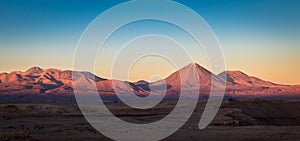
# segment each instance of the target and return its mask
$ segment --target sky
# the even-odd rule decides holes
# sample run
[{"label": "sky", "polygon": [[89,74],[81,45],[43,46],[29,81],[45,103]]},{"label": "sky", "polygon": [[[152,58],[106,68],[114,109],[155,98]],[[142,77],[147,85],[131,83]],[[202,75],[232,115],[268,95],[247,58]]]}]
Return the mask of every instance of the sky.
[{"label": "sky", "polygon": [[[290,84],[300,84],[300,5],[300,1],[296,0],[196,0],[176,0],[180,3],[191,8],[204,18],[214,32],[219,41],[223,51],[227,70],[240,70],[248,74],[277,83]],[[80,0],[70,2],[66,0],[1,0],[0,5],[0,72],[10,72],[16,70],[24,71],[33,66],[38,66],[45,68],[72,69],[73,61],[73,56],[78,42],[83,32],[93,19],[106,10],[120,3],[125,2],[124,0],[92,0],[88,1]],[[130,72],[130,80],[135,81],[140,79],[151,80],[153,74],[158,73],[162,78],[173,72],[175,68],[167,61],[162,58],[151,56],[137,61]],[[129,25],[119,32],[119,36],[127,37],[121,39],[129,39],[129,33],[133,36],[132,29],[139,29],[137,34],[155,32],[148,27],[158,27],[156,31],[165,32],[168,36],[166,25],[151,21],[145,21],[138,23]],[[116,51],[119,42],[111,42],[116,40],[113,37],[104,50],[102,57],[96,67],[96,74],[106,78],[110,78],[110,70],[104,69],[112,64],[110,54]],[[197,50],[192,52],[200,54],[194,54],[195,61],[209,69],[209,65],[205,59],[203,52]],[[177,33],[172,29],[172,35],[184,35],[179,29]],[[179,36],[182,40],[185,36]]]}]

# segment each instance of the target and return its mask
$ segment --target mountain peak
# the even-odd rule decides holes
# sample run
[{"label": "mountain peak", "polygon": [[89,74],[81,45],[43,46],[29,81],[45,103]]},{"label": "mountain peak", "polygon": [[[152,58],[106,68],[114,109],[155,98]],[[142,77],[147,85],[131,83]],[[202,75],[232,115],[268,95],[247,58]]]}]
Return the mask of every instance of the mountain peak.
[{"label": "mountain peak", "polygon": [[250,76],[243,72],[238,70],[234,70],[236,71],[227,71],[223,72],[218,75],[219,77],[224,79],[226,75],[227,82],[230,84],[236,85],[236,84],[240,85],[249,86],[269,86],[274,85],[274,83],[267,81],[265,81],[256,77]]},{"label": "mountain peak", "polygon": [[231,71],[226,71],[227,74],[231,74],[243,76],[249,76],[247,74],[239,70],[235,70]]},{"label": "mountain peak", "polygon": [[197,63],[191,63],[181,69],[180,70],[180,71],[185,72],[186,71],[190,71],[194,69],[199,73],[201,79],[201,73],[203,73],[207,75],[212,75],[212,73],[208,70],[202,66]]},{"label": "mountain peak", "polygon": [[136,82],[133,83],[138,84],[146,84],[150,83],[144,80],[140,80]]},{"label": "mountain peak", "polygon": [[[171,74],[169,77],[165,78],[166,83],[171,86],[175,89],[186,88],[193,88],[198,87],[200,86],[202,90],[203,89],[207,90],[211,88],[212,85],[217,86],[223,86],[223,82],[225,82],[221,79],[220,79],[212,73],[203,67],[196,63],[193,63],[189,64],[177,71]],[[157,86],[161,85],[164,81],[158,81],[156,82],[155,82],[151,85]],[[212,81],[213,79],[215,83],[213,84],[211,83]]]},{"label": "mountain peak", "polygon": [[35,66],[31,68],[26,71],[25,70],[25,74],[29,75],[33,75],[38,74],[42,72],[44,72],[42,71],[44,70],[39,67]]},{"label": "mountain peak", "polygon": [[195,69],[193,68],[199,69],[204,68],[202,66],[197,63],[191,63],[187,65],[180,69],[181,70],[185,69],[188,70]]},{"label": "mountain peak", "polygon": [[37,66],[36,66],[29,68],[27,71],[33,70],[31,71],[37,70],[42,71],[40,70],[44,70],[43,69]]},{"label": "mountain peak", "polygon": [[191,63],[185,66],[186,67],[201,67],[198,63],[192,62],[194,63]]}]

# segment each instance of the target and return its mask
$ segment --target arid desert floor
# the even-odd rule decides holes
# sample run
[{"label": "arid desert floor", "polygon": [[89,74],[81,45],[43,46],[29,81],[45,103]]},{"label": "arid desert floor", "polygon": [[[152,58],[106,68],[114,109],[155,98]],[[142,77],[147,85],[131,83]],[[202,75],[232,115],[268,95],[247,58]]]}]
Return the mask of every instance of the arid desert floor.
[{"label": "arid desert floor", "polygon": [[[163,140],[230,140],[237,141],[288,140],[296,141],[300,140],[300,102],[296,101],[273,101],[251,100],[244,100],[240,101],[232,100],[224,100],[220,110],[210,126],[202,130],[198,130],[198,124],[205,105],[205,101],[200,101],[197,106],[192,116],[185,125],[174,134]],[[0,140],[63,140],[110,140],[97,131],[87,122],[78,109],[77,105],[67,104],[46,104],[0,104]],[[166,116],[176,104],[176,102],[164,102],[152,109],[142,111],[133,109],[120,104],[112,104],[108,105],[111,111],[120,118],[126,121],[137,123],[144,123],[156,121]]]}]

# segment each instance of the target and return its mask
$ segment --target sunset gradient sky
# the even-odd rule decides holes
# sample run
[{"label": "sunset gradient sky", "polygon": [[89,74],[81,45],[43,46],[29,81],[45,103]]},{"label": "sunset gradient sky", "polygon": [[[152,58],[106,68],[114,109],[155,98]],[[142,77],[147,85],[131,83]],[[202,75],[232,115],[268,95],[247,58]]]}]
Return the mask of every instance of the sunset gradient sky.
[{"label": "sunset gradient sky", "polygon": [[[191,8],[200,14],[212,28],[221,44],[224,54],[226,66],[228,70],[240,70],[250,75],[256,76],[260,78],[278,83],[289,84],[300,84],[300,15],[300,0],[195,0],[178,0],[176,1]],[[39,66],[43,68],[49,68],[72,69],[73,55],[75,51],[77,43],[82,33],[91,21],[101,13],[113,6],[125,1],[123,0],[93,0],[89,1],[79,0],[71,2],[67,0],[2,0],[0,3],[0,16],[1,20],[0,25],[0,72],[8,72],[16,70],[23,71],[33,66]],[[154,73],[160,73],[163,77],[168,75],[175,70],[171,65],[157,58],[149,64],[149,58],[137,63],[130,74],[135,76],[131,80],[145,79],[150,80],[150,76]],[[103,77],[108,77],[109,73],[104,71],[95,73]],[[150,68],[156,68],[162,65],[156,66],[157,62],[166,64],[159,70]],[[209,68],[201,59],[196,59],[197,63],[201,64]],[[147,29],[147,24],[141,24],[141,29]]]}]

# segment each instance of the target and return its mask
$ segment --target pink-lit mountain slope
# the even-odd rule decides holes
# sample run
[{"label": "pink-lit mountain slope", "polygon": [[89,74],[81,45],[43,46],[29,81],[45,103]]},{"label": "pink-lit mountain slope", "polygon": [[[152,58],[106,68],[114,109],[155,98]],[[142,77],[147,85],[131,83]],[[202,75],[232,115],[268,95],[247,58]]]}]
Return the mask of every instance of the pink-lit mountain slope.
[{"label": "pink-lit mountain slope", "polygon": [[[121,91],[123,93],[132,92],[143,95],[150,94],[151,90],[160,94],[162,86],[166,86],[167,90],[167,94],[171,95],[180,93],[180,88],[192,91],[195,89],[200,87],[200,93],[208,95],[211,87],[217,88],[225,87],[226,83],[226,95],[231,96],[245,96],[252,95],[256,96],[283,95],[300,95],[300,85],[280,85],[251,76],[239,71],[228,71],[215,75],[203,67],[196,63],[192,63],[173,73],[165,79],[150,83],[142,80],[137,82],[129,82],[117,80],[104,79],[88,72],[84,72],[74,71],[74,83],[72,83],[72,71],[68,70],[48,69],[43,69],[36,67],[31,68],[24,72],[16,71],[9,73],[0,73],[0,95],[27,94],[46,94],[69,95],[73,94],[73,85],[79,86],[76,89],[82,89],[83,93],[87,93],[95,86],[97,87],[99,94],[108,95],[115,94],[116,90]],[[199,78],[200,82],[196,83],[197,77]],[[224,78],[227,74],[227,79]]]},{"label": "pink-lit mountain slope", "polygon": [[286,85],[276,84],[272,82],[263,80],[259,78],[252,76],[250,76],[240,71],[227,71],[219,74],[218,77],[224,79],[227,73],[227,77],[226,79],[227,83],[227,87],[226,94],[229,95],[259,95],[263,96],[276,95],[295,95],[300,94],[300,86],[298,85]]}]

